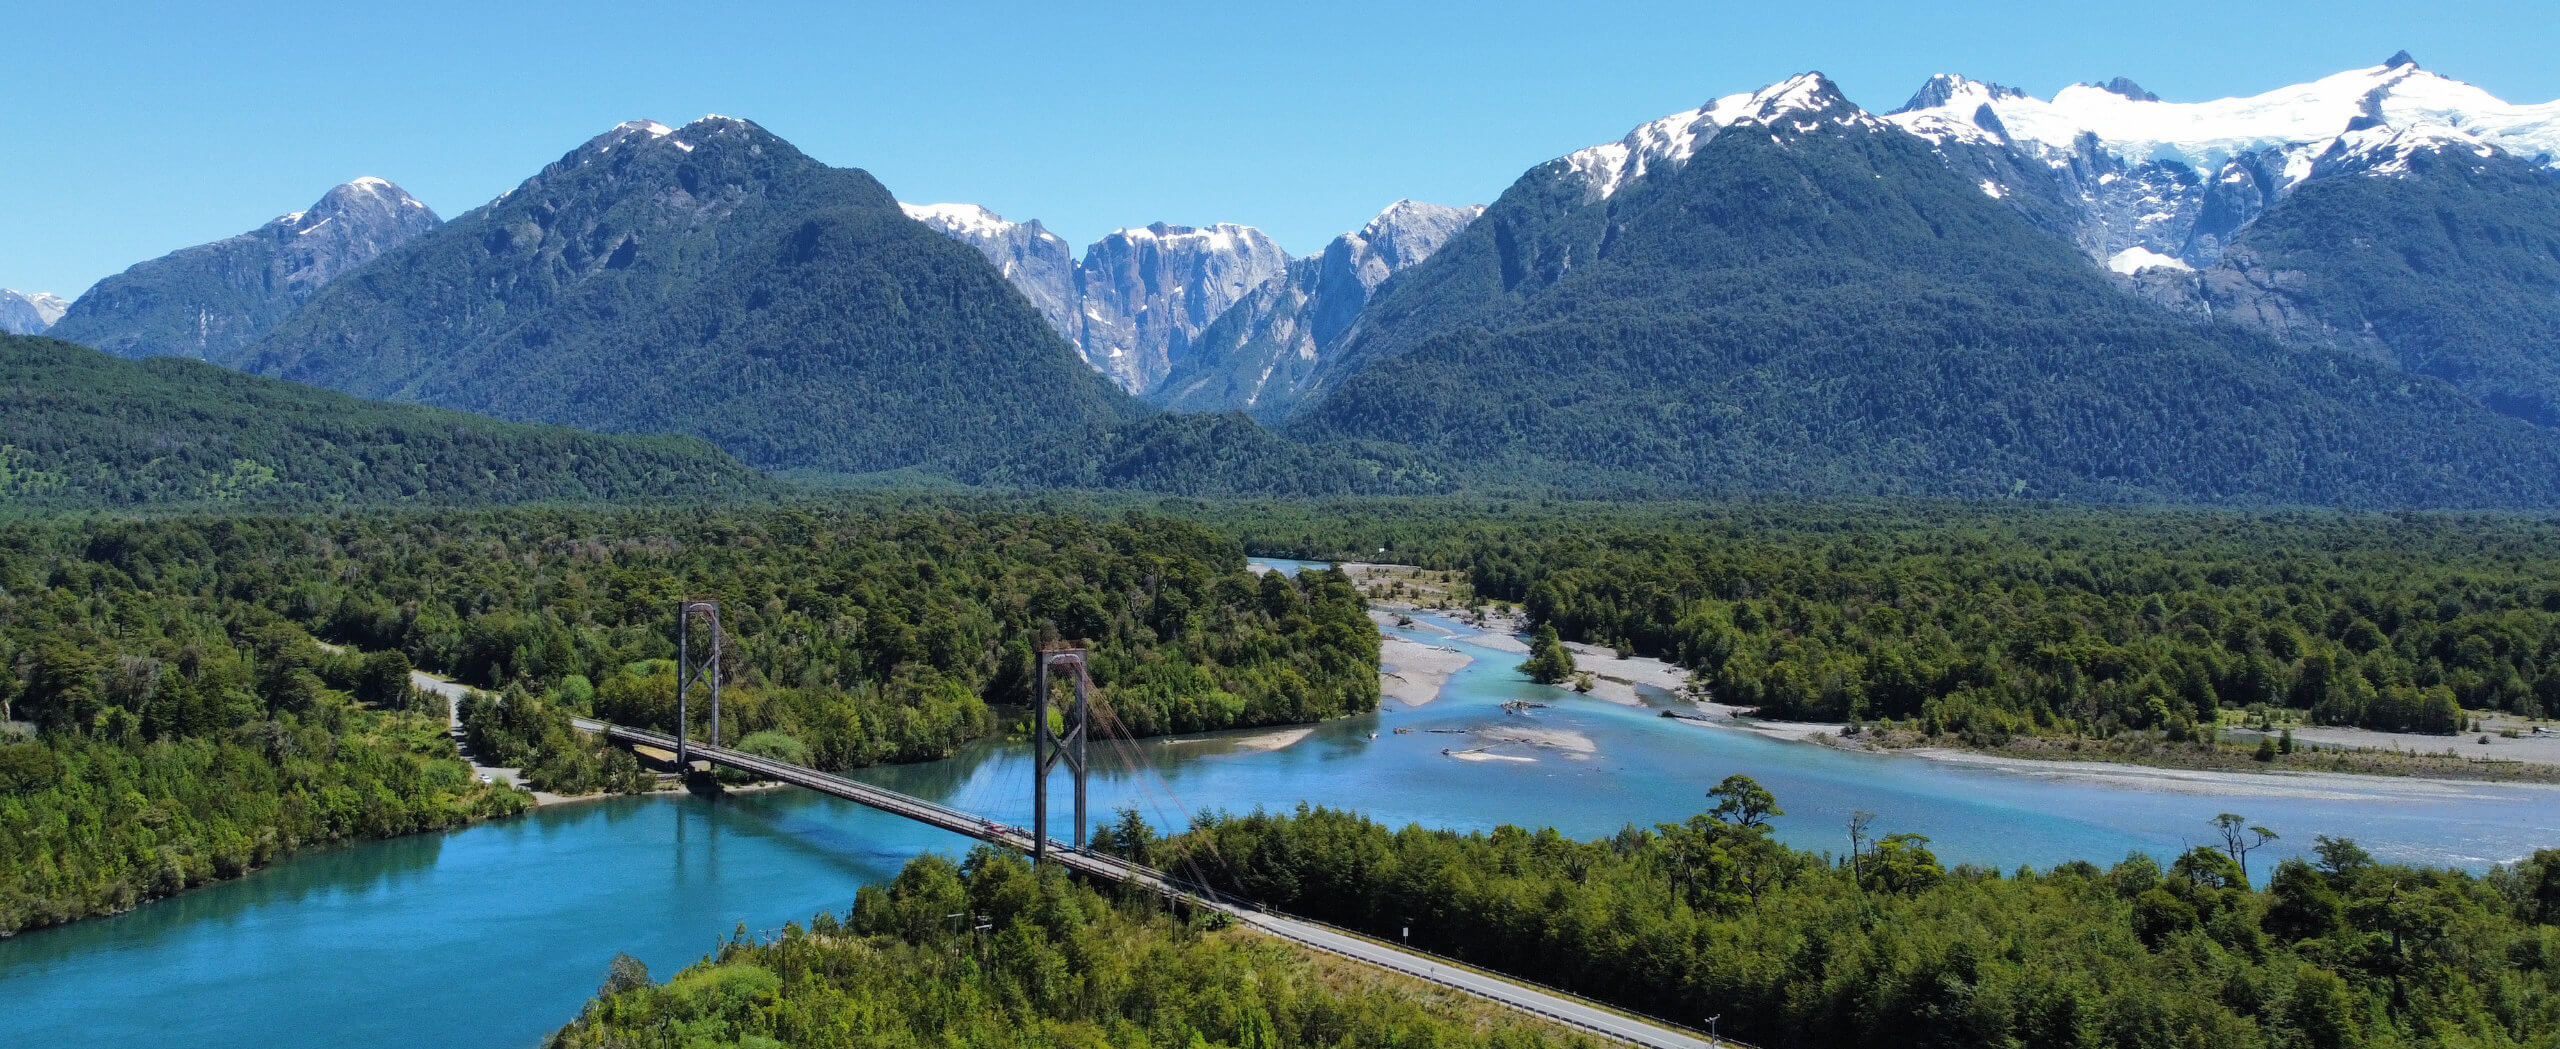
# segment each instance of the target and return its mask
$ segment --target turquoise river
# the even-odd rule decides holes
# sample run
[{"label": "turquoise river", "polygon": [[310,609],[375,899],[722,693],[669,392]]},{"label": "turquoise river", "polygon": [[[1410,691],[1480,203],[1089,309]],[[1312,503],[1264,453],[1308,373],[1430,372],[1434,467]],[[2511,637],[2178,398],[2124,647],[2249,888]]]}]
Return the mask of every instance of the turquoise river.
[{"label": "turquoise river", "polygon": [[[884,879],[919,852],[962,852],[965,841],[829,798],[791,790],[571,803],[466,830],[302,854],[251,876],[122,914],[0,940],[0,1045],[61,1047],[181,1044],[208,1047],[530,1047],[577,1013],[617,950],[639,956],[663,979],[740,926],[754,934],[849,904],[858,886]],[[1430,703],[1292,732],[1102,746],[1091,787],[1097,821],[1127,805],[1165,829],[1201,812],[1315,804],[1360,809],[1383,821],[1469,829],[1516,822],[1590,837],[1694,814],[1711,784],[1736,770],[1756,777],[1781,799],[1781,836],[1797,845],[1840,850],[1851,811],[1875,811],[1877,830],[1926,833],[1943,860],[2009,867],[2086,859],[2108,864],[2136,849],[2164,857],[2207,839],[2215,812],[2240,812],[2284,835],[2259,858],[2303,850],[2317,834],[2352,836],[2386,859],[2480,868],[2556,843],[2553,788],[2464,786],[2350,777],[2091,775],[2091,770],[2001,767],[1846,752],[1658,716],[1657,710],[1581,698],[1521,680],[1515,654],[1456,643],[1472,661]],[[869,770],[869,779],[1018,824],[1029,823],[1031,781],[1021,746],[983,745],[942,763]],[[1504,760],[1457,761],[1449,754],[1523,727],[1565,747],[1503,747]],[[1449,644],[1445,630],[1398,631],[1432,644]],[[1518,714],[1502,707],[1517,698],[1552,704]]]}]

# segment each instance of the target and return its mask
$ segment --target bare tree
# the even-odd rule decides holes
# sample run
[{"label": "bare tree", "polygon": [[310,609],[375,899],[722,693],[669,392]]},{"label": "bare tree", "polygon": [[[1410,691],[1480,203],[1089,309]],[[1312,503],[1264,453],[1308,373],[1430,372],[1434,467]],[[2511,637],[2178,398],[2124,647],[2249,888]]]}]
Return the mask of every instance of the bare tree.
[{"label": "bare tree", "polygon": [[1863,841],[1867,830],[1877,816],[1874,812],[1863,810],[1857,810],[1852,813],[1848,821],[1848,832],[1852,847],[1850,856],[1853,869],[1853,880],[1863,885],[1861,863],[1863,852]]},{"label": "bare tree", "polygon": [[2214,817],[2212,822],[2224,839],[2224,849],[2240,867],[2244,882],[2248,876],[2246,854],[2280,838],[2277,833],[2263,826],[2248,824],[2245,818],[2237,814],[2223,813]]}]

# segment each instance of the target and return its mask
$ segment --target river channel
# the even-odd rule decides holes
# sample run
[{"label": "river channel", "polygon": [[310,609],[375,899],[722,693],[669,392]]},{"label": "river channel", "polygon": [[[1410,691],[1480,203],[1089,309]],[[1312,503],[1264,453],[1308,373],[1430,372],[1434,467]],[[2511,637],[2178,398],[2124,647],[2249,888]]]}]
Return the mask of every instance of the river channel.
[{"label": "river channel", "polygon": [[[663,979],[740,926],[755,934],[850,903],[859,886],[884,879],[919,852],[960,853],[969,842],[833,799],[790,791],[578,802],[467,830],[306,853],[251,876],[117,915],[0,940],[0,1045],[440,1046],[524,1049],[576,1014],[617,950],[637,955]],[[1201,813],[1314,804],[1357,809],[1383,821],[1469,829],[1512,823],[1589,836],[1683,818],[1705,807],[1704,792],[1728,773],[1750,773],[1780,799],[1779,837],[1796,845],[1841,851],[1850,812],[1875,811],[1877,831],[1924,833],[1943,860],[2010,868],[2086,858],[2106,865],[2136,850],[2165,858],[2210,838],[2209,817],[2231,810],[2284,835],[2251,861],[2259,871],[2323,834],[2351,836],[2385,859],[2478,869],[2560,843],[2553,787],[2452,785],[2354,777],[2092,777],[2067,767],[2021,770],[1849,752],[1659,716],[1659,710],[1574,696],[1521,679],[1518,655],[1466,643],[1462,624],[1426,616],[1398,633],[1473,657],[1429,703],[1297,730],[1096,746],[1091,793],[1097,823],[1125,805],[1166,829]],[[1028,826],[1031,780],[1024,748],[987,743],[944,762],[867,770],[865,779]],[[1061,776],[1050,811],[1063,821],[1069,799]],[[1514,699],[1547,706],[1506,711]]]}]

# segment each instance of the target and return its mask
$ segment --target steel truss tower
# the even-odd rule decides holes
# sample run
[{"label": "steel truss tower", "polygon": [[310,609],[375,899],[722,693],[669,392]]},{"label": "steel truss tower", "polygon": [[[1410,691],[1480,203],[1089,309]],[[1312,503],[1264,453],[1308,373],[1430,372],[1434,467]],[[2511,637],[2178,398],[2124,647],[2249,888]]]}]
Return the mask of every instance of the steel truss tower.
[{"label": "steel truss tower", "polygon": [[[715,748],[720,745],[721,633],[718,601],[698,598],[680,602],[676,632],[676,645],[679,657],[678,688],[677,760],[679,775],[690,775],[689,732],[689,699],[695,685],[707,679],[710,708],[709,744]],[[696,654],[690,634],[692,622],[702,619],[707,627],[707,653]]]},{"label": "steel truss tower", "polygon": [[[1073,844],[1079,852],[1086,846],[1087,789],[1087,743],[1089,719],[1089,676],[1086,670],[1086,651],[1079,648],[1063,648],[1040,653],[1032,718],[1035,724],[1034,815],[1034,865],[1046,860],[1048,847],[1047,783],[1051,769],[1062,760],[1068,767],[1074,785]],[[1053,671],[1072,671],[1073,699],[1059,732],[1053,735],[1049,723]]]}]

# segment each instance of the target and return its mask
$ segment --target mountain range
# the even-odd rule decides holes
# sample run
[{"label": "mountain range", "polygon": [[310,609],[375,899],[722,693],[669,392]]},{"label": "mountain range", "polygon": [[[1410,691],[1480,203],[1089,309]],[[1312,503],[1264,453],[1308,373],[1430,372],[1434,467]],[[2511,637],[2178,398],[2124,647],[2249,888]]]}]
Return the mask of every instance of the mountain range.
[{"label": "mountain range", "polygon": [[1402,440],[1476,472],[1641,491],[1941,494],[2392,505],[2470,500],[2511,505],[2546,498],[2545,464],[2560,464],[2560,435],[2479,409],[2445,384],[2416,380],[2361,357],[2287,346],[2259,333],[2180,317],[2132,295],[2051,226],[2038,195],[1990,189],[1923,138],[1849,103],[1825,77],[1812,73],[1643,126],[1624,139],[1534,168],[1432,258],[1391,280],[1288,431],[1302,438]]},{"label": "mountain range", "polygon": [[29,293],[0,288],[0,334],[16,334],[21,335],[42,333],[60,318],[70,303],[56,295],[48,293]]},{"label": "mountain range", "polygon": [[436,213],[389,181],[366,176],[332,188],[309,208],[283,215],[242,235],[177,251],[102,280],[70,305],[47,334],[128,357],[177,355],[234,365],[243,350],[338,277],[439,224]]},{"label": "mountain range", "polygon": [[124,352],[180,352],[357,393],[617,432],[693,432],[764,468],[849,472],[915,468],[968,480],[1218,490],[1341,491],[1519,485],[1617,493],[1786,491],[2358,505],[2560,506],[2560,104],[2514,106],[2399,57],[2251,99],[2170,103],[2123,79],[2068,87],[2049,100],[1955,75],[1934,78],[1895,112],[1864,111],[1817,73],[1715,100],[1533,168],[1482,209],[1399,202],[1315,255],[1294,260],[1252,227],[1151,225],[1114,231],[1077,256],[1037,221],[1011,223],[974,204],[901,205],[862,171],[827,167],[745,120],[626,124],[584,145],[491,204],[284,287],[270,313],[218,308],[220,281],[133,280],[262,232],[135,267],[123,283],[168,290],[118,328],[107,281],[74,304],[56,332]]},{"label": "mountain range", "polygon": [[868,173],[823,165],[750,121],[713,116],[680,127],[627,122],[572,150],[497,200],[416,237],[325,289],[241,356],[247,370],[360,394],[618,433],[679,432],[702,436],[759,468],[861,472],[923,466],[972,477],[1024,443],[1069,442],[1145,411],[1089,368],[979,254],[911,220]]},{"label": "mountain range", "polygon": [[1080,260],[1036,219],[1016,224],[976,204],[902,205],[908,215],[980,250],[1096,368],[1129,392],[1168,408],[1189,411],[1243,410],[1268,421],[1282,417],[1297,402],[1295,380],[1327,353],[1385,278],[1423,258],[1482,210],[1481,206],[1454,208],[1405,200],[1394,203],[1360,229],[1338,237],[1316,256],[1292,259],[1258,228],[1233,224],[1196,228],[1159,223],[1115,231],[1088,246]]}]

